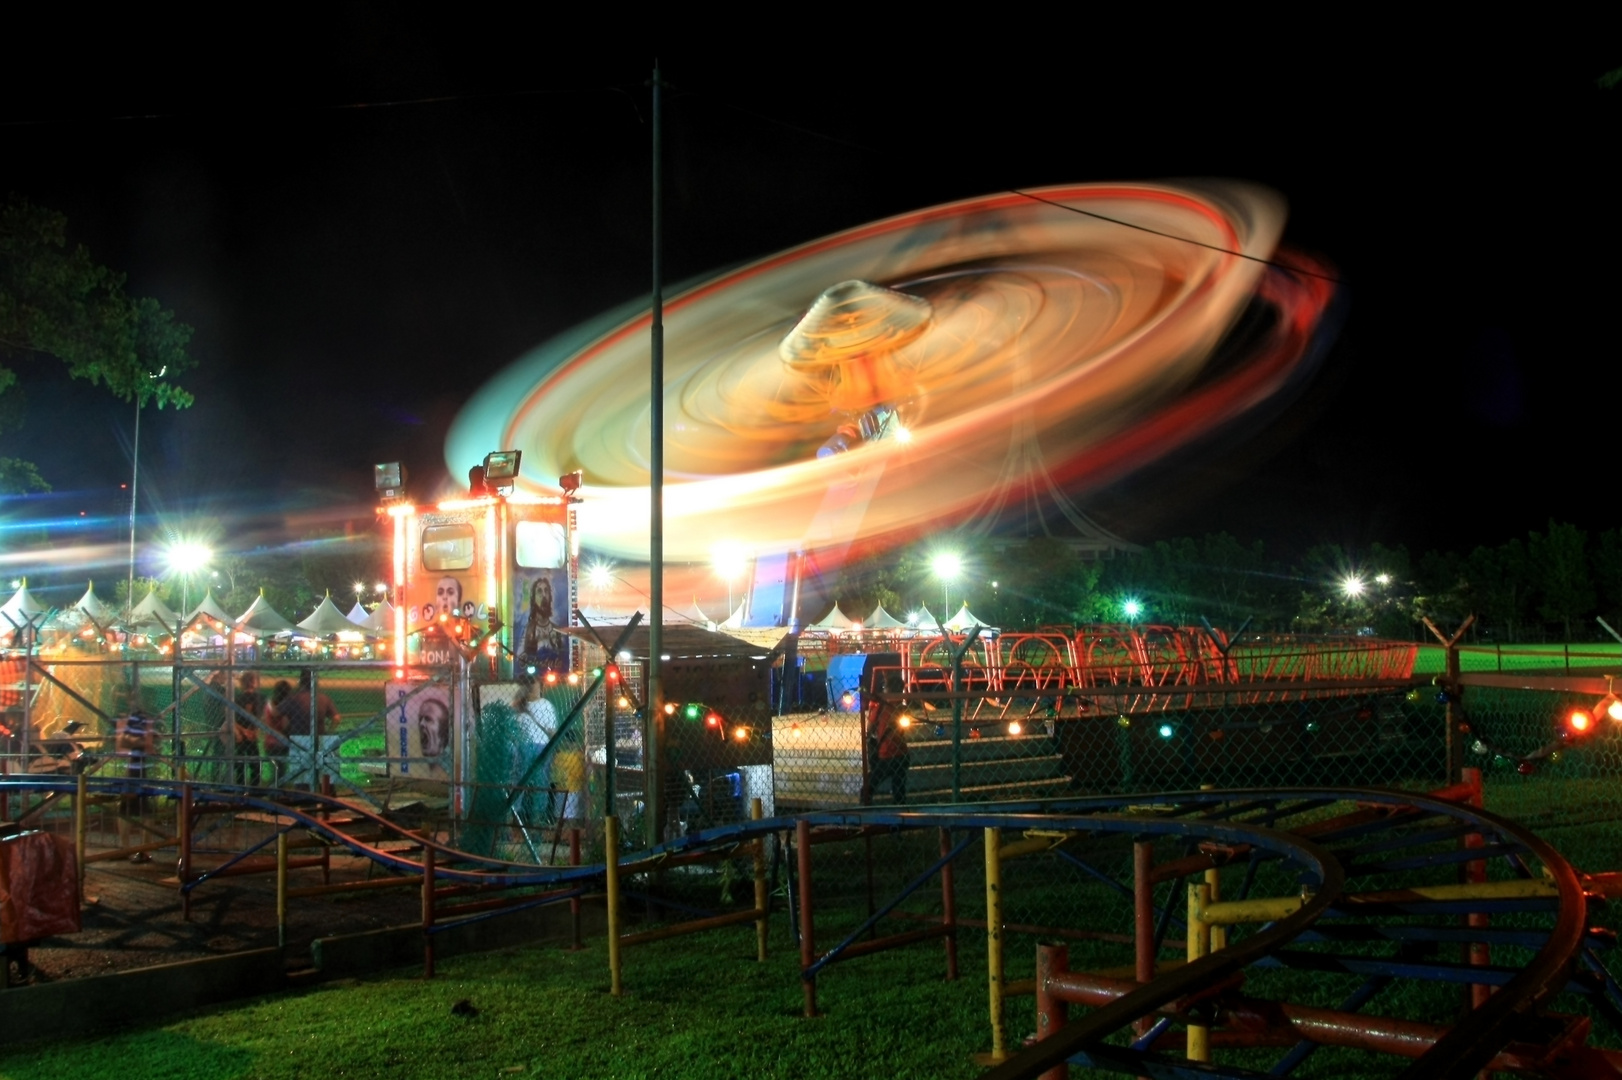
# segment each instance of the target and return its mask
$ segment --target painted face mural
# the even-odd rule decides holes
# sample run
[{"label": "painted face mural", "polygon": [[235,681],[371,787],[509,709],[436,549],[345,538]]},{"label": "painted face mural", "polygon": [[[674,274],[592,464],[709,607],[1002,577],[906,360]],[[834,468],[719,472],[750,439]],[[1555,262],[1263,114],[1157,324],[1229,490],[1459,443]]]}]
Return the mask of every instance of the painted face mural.
[{"label": "painted face mural", "polygon": [[462,587],[458,579],[448,576],[441,578],[436,587],[436,601],[439,614],[453,617],[459,615],[462,605]]}]

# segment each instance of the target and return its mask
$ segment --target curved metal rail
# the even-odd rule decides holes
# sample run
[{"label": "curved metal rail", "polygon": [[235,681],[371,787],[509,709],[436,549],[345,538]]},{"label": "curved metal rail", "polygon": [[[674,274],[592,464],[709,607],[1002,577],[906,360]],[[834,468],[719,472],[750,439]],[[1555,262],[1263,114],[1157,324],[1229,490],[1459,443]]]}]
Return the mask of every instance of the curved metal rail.
[{"label": "curved metal rail", "polygon": [[[1292,869],[1303,890],[1299,904],[1285,916],[1202,958],[1170,970],[1010,1057],[986,1074],[987,1080],[1020,1080],[1072,1059],[1153,1075],[1188,1075],[1186,1062],[1156,1054],[1145,1045],[1124,1048],[1103,1042],[1138,1019],[1207,992],[1248,966],[1292,967],[1363,974],[1370,979],[1419,978],[1496,987],[1404,1071],[1403,1078],[1469,1077],[1484,1067],[1512,1040],[1526,1040],[1537,1012],[1563,988],[1616,997],[1617,988],[1585,948],[1587,905],[1582,881],[1562,856],[1528,830],[1479,808],[1439,797],[1383,790],[1326,788],[1205,791],[809,814],[722,825],[620,858],[619,874],[644,872],[678,856],[726,853],[766,835],[788,833],[803,819],[815,830],[1044,829],[1100,836],[1214,841],[1248,853],[1245,894],[1258,866],[1275,861]],[[92,793],[180,798],[188,787],[193,805],[222,804],[274,816],[398,874],[422,874],[425,862],[381,845],[406,841],[432,854],[435,876],[456,883],[503,887],[582,885],[605,878],[603,865],[534,867],[462,852],[342,800],[313,793],[270,792],[225,785],[91,778],[86,787]],[[1366,953],[1333,951],[1335,943],[1373,938],[1438,943],[1500,940],[1536,950],[1520,969],[1373,959]],[[1413,889],[1411,877],[1483,861],[1498,861],[1513,879],[1548,883],[1517,897]],[[1554,916],[1548,930],[1501,931],[1460,926],[1458,916],[1540,910]],[[75,777],[10,777],[0,782],[9,791],[71,795]],[[1452,920],[1451,925],[1381,925],[1380,918],[1417,915]],[[1205,1066],[1199,1075],[1238,1076],[1254,1074]],[[1295,951],[1296,943],[1327,945],[1330,951]],[[1298,1045],[1286,1072],[1312,1049]],[[388,840],[362,840],[357,825]],[[1326,818],[1328,808],[1348,805],[1356,809]],[[1573,980],[1580,962],[1594,974]],[[1480,837],[1475,846],[1457,846],[1466,837]]]}]

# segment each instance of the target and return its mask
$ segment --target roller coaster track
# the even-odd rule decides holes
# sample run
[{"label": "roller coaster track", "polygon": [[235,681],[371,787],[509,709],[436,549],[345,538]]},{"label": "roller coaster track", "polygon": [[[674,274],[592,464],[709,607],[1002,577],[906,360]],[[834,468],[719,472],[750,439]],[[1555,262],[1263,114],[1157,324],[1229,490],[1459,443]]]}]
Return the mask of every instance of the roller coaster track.
[{"label": "roller coaster track", "polygon": [[[1162,868],[1161,881],[1203,880],[1204,867],[1224,865],[1244,884],[1201,910],[1200,919],[1260,924],[1207,954],[1165,967],[1146,983],[1082,977],[1091,1011],[1008,1056],[985,1074],[988,1080],[1032,1078],[1067,1062],[1160,1077],[1245,1077],[1286,1075],[1320,1045],[1337,1045],[1331,1029],[1355,1036],[1349,1044],[1390,1050],[1413,1058],[1402,1078],[1466,1078],[1487,1067],[1553,1076],[1622,1076],[1622,1056],[1587,1047],[1588,1021],[1544,1015],[1555,993],[1576,992],[1614,1021],[1622,1021],[1622,993],[1599,959],[1611,936],[1589,924],[1590,900],[1622,894],[1612,876],[1581,877],[1550,845],[1514,823],[1469,804],[1463,789],[1428,795],[1372,789],[1329,788],[1210,791],[808,814],[722,825],[620,858],[619,876],[732,853],[767,836],[824,839],[928,829],[971,838],[978,829],[1049,838],[1055,850],[1071,839],[1095,846],[1158,840],[1185,853]],[[94,797],[140,794],[178,800],[197,814],[234,811],[312,834],[398,875],[421,875],[429,865],[437,880],[462,886],[551,890],[528,898],[525,907],[595,891],[608,874],[605,866],[530,866],[460,852],[362,807],[317,794],[92,777],[86,788]],[[1415,980],[1488,987],[1450,1027],[1364,1016],[1357,1010],[1387,984]],[[1364,985],[1334,1013],[1248,998],[1240,992],[1245,971],[1279,968],[1360,976]],[[1154,1047],[1176,1044],[1177,1026],[1210,1030],[1214,1045],[1288,1046],[1271,1073],[1186,1060]],[[11,777],[0,784],[14,802],[23,794],[62,800],[76,791],[74,778]],[[1498,962],[1447,963],[1440,951],[1492,945]],[[1257,898],[1248,895],[1265,867],[1264,880],[1294,882],[1287,895]],[[801,975],[811,984],[844,946],[820,955]],[[1169,901],[1157,912],[1161,936],[1178,905]],[[203,884],[218,867],[181,880],[183,889]],[[1490,918],[1507,914],[1511,923],[1491,927]],[[936,869],[963,851],[966,838]],[[1112,884],[1130,895],[1131,881]]]}]

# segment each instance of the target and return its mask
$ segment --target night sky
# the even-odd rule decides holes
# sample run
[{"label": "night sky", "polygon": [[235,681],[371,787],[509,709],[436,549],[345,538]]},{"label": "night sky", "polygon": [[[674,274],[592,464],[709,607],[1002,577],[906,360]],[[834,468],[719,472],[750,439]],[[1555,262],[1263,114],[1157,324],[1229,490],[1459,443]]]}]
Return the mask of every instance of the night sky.
[{"label": "night sky", "polygon": [[[676,282],[896,212],[1003,189],[1063,182],[1233,176],[1273,186],[1292,204],[1285,243],[1326,257],[1345,278],[1350,307],[1331,353],[1301,393],[1210,442],[1083,501],[1103,524],[1138,542],[1223,529],[1282,551],[1321,541],[1464,549],[1542,528],[1551,516],[1595,530],[1617,526],[1609,464],[1622,376],[1614,332],[1622,236],[1615,164],[1621,94],[1595,84],[1622,60],[1576,33],[1521,55],[1380,44],[1329,57],[1312,50],[1102,39],[1078,23],[1035,51],[974,25],[937,45],[843,52],[789,36],[736,52],[659,43],[667,95],[666,279]],[[246,50],[206,48],[147,24],[110,28],[95,48],[61,50],[8,69],[0,117],[0,185],[68,215],[70,235],[195,327],[194,409],[143,415],[142,510],[167,524],[215,518],[237,546],[371,515],[370,465],[402,458],[424,491],[444,478],[443,435],[462,402],[491,375],[546,338],[648,289],[650,46],[574,56],[564,35],[538,40],[499,25],[456,26],[352,6],[311,27],[264,29]],[[5,515],[107,515],[116,537],[128,480],[131,410],[37,362],[22,362],[27,425],[0,436],[0,454],[36,460],[59,495],[5,507]]]}]

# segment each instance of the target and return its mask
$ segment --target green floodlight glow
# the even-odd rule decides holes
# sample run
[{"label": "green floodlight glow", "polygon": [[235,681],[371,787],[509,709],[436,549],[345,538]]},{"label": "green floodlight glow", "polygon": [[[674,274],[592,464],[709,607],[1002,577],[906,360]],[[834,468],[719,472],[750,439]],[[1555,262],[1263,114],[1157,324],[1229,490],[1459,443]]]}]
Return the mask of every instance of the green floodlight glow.
[{"label": "green floodlight glow", "polygon": [[687,719],[696,720],[701,718],[703,711],[702,706],[695,703],[688,703],[684,709],[684,714]]},{"label": "green floodlight glow", "polygon": [[1129,598],[1123,601],[1122,606],[1123,613],[1129,620],[1137,618],[1143,612],[1143,607],[1140,601],[1134,598]]},{"label": "green floodlight glow", "polygon": [[1162,723],[1158,729],[1159,736],[1164,739],[1170,739],[1176,734],[1176,727],[1170,723]]}]

